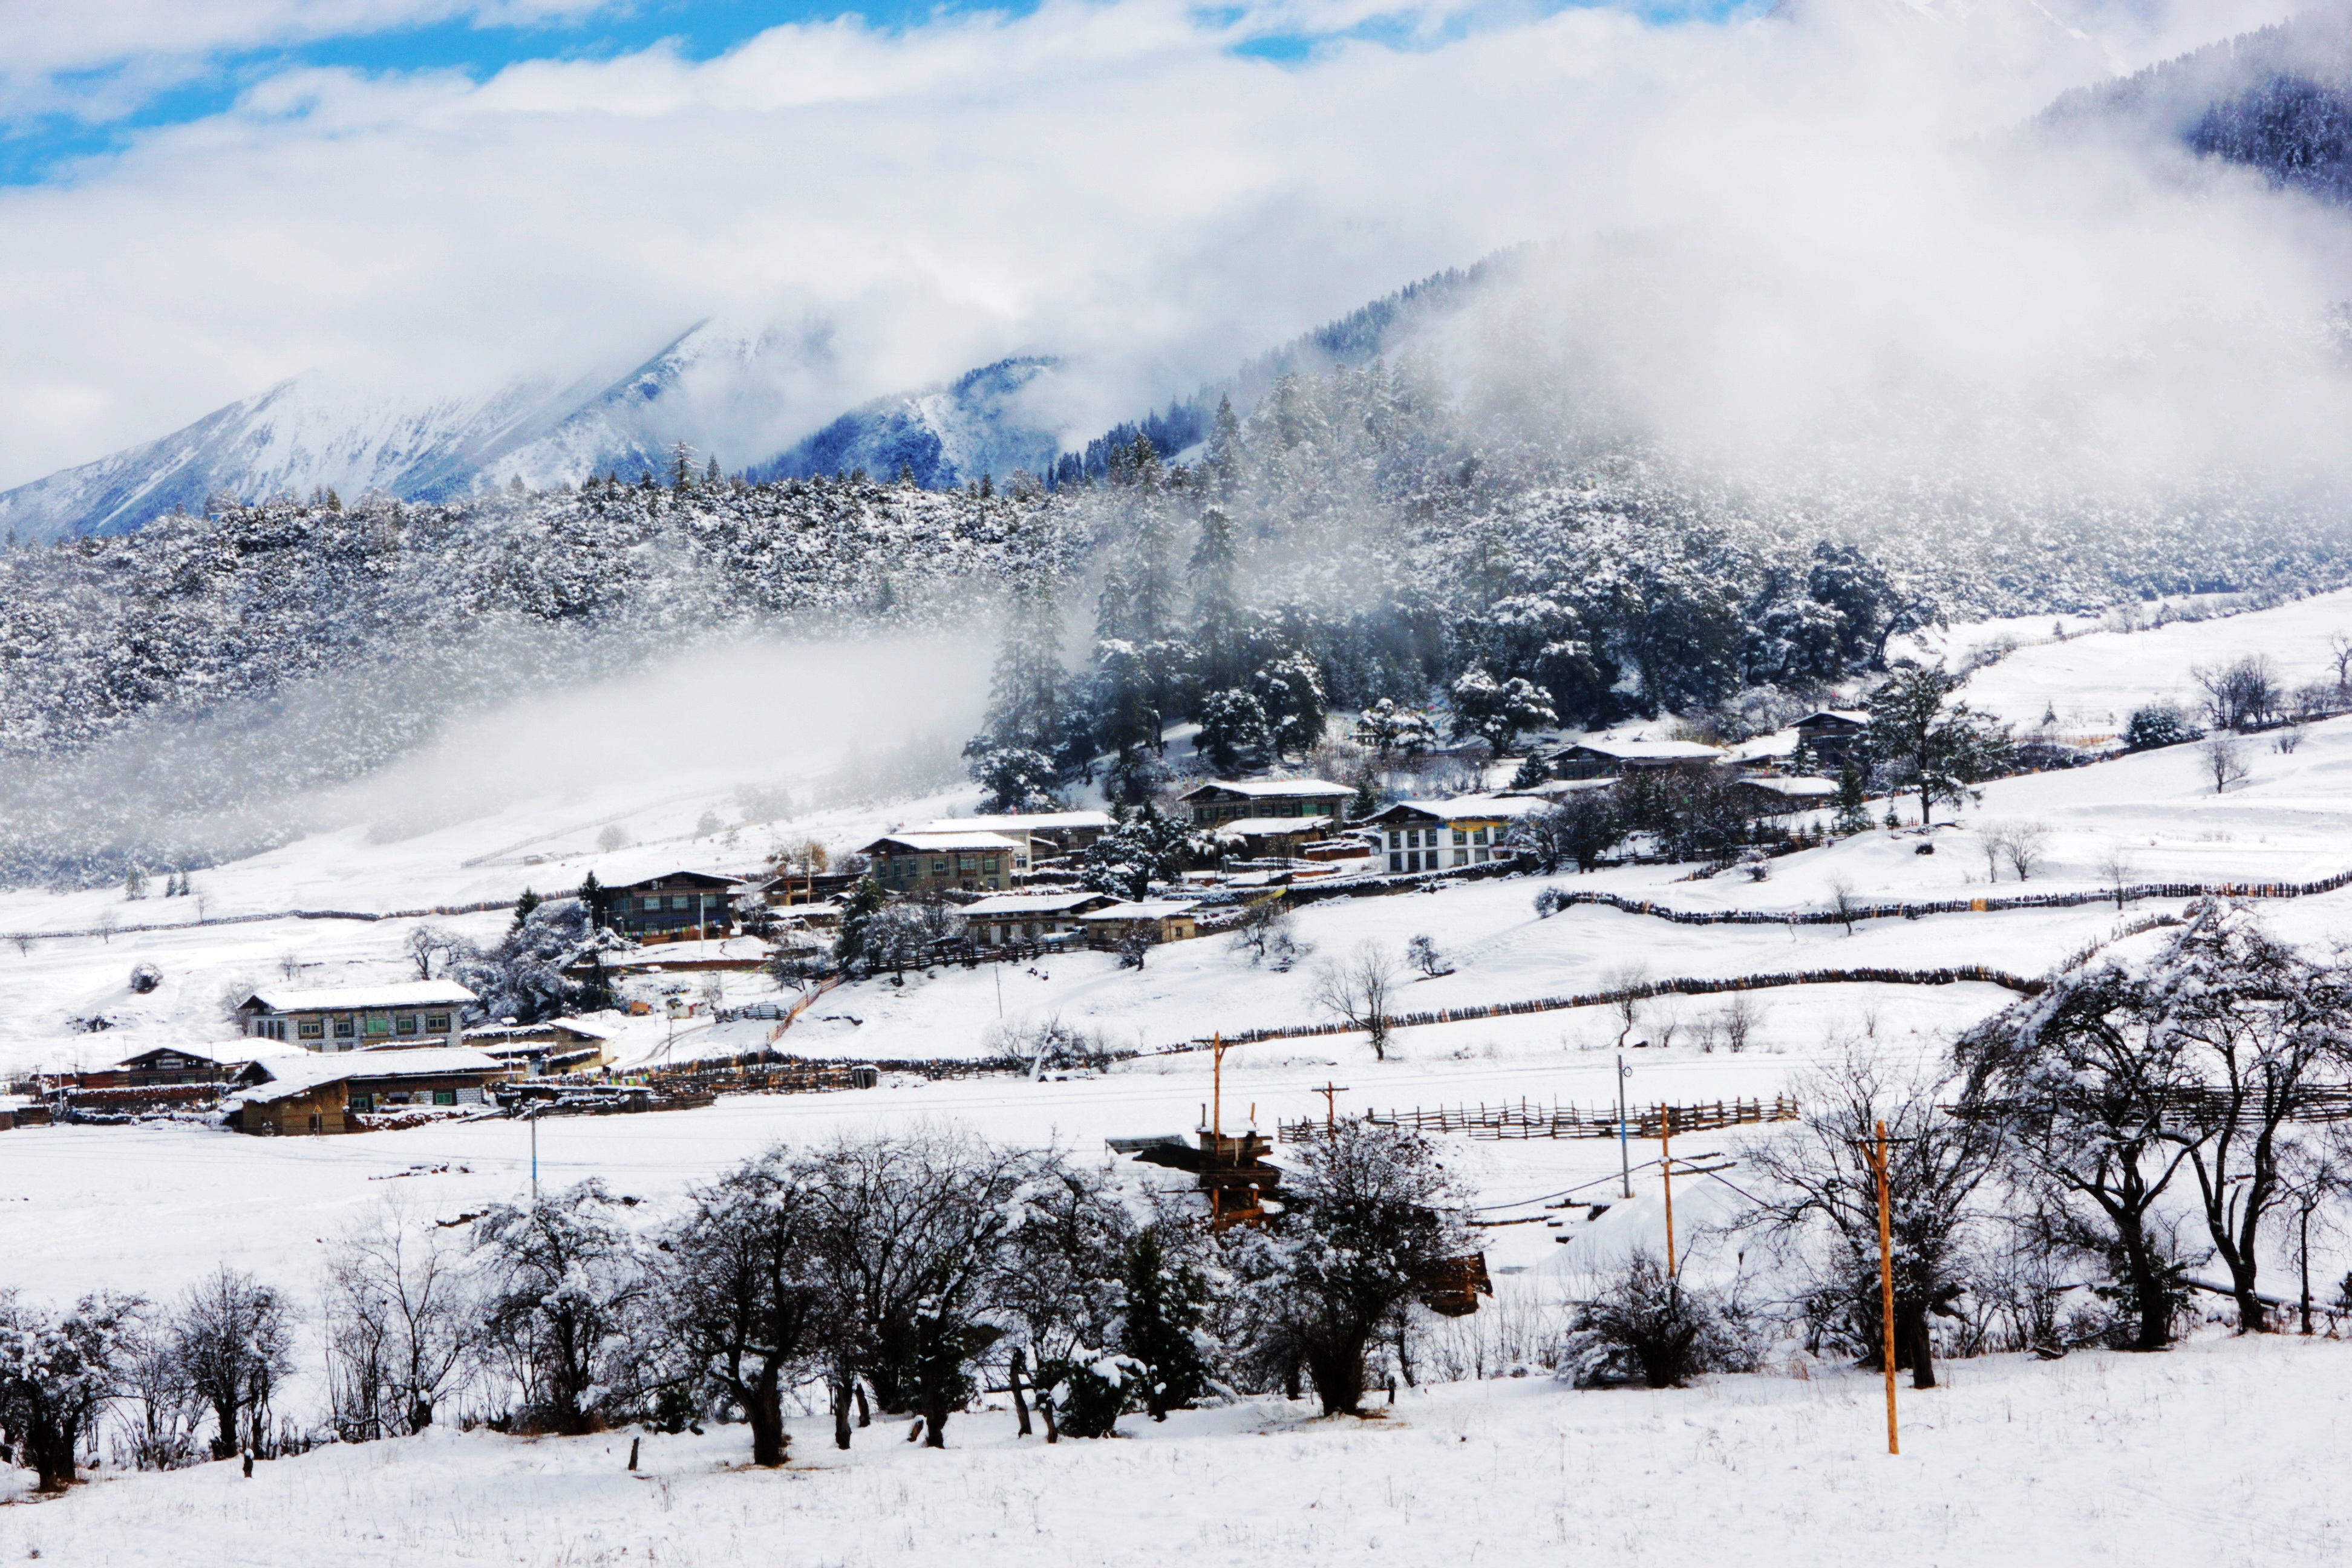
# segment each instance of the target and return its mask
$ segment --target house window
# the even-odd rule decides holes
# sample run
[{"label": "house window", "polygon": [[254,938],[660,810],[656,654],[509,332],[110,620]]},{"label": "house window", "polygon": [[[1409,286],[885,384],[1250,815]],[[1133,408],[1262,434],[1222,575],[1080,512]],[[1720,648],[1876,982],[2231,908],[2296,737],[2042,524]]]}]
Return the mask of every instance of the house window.
[{"label": "house window", "polygon": [[1488,842],[1488,827],[1482,826],[1475,830],[1472,840],[1475,843],[1483,845]]},{"label": "house window", "polygon": [[949,873],[950,861],[946,857],[933,858],[931,868],[931,874],[935,876],[945,876]]},{"label": "house window", "polygon": [[1465,829],[1456,828],[1452,830],[1452,841],[1456,847],[1467,843],[1467,833]]},{"label": "house window", "polygon": [[425,1026],[427,1033],[447,1033],[450,1027],[450,1015],[428,1015],[425,1019]]},{"label": "house window", "polygon": [[323,1030],[322,1021],[316,1019],[303,1019],[299,1022],[298,1027],[299,1037],[306,1039],[314,1039],[321,1037]]},{"label": "house window", "polygon": [[1454,853],[1453,864],[1456,866],[1464,866],[1468,864],[1468,851],[1465,849],[1455,849]]},{"label": "house window", "polygon": [[413,1015],[404,1015],[397,1019],[396,1033],[404,1036],[413,1036],[418,1033],[418,1018]]},{"label": "house window", "polygon": [[339,1038],[348,1038],[355,1036],[357,1029],[356,1021],[348,1016],[334,1019],[334,1034]]},{"label": "house window", "polygon": [[374,1110],[374,1098],[372,1094],[353,1093],[350,1100],[350,1109],[354,1111],[362,1113],[371,1112]]},{"label": "house window", "polygon": [[1475,851],[1475,861],[1482,864],[1489,862],[1490,858],[1490,851],[1485,848],[1480,848]]},{"label": "house window", "polygon": [[997,873],[1000,869],[999,858],[991,856],[984,858],[982,868],[984,872],[992,874]]},{"label": "house window", "polygon": [[663,906],[663,900],[659,895],[645,896],[642,900],[643,909],[647,911],[655,911],[660,910]]},{"label": "house window", "polygon": [[369,1036],[387,1036],[392,1033],[393,1026],[392,1019],[387,1016],[372,1016],[367,1018],[366,1031]]},{"label": "house window", "polygon": [[684,911],[690,908],[690,900],[688,895],[672,895],[670,899],[670,909],[675,911]]},{"label": "house window", "polygon": [[433,1103],[436,1105],[454,1106],[457,1102],[457,1094],[455,1089],[435,1089],[433,1093]]},{"label": "house window", "polygon": [[[1391,853],[1389,857],[1389,869],[1392,872],[1402,871],[1403,868],[1402,863],[1402,856],[1399,853]],[[1392,842],[1395,836],[1391,835]]]}]

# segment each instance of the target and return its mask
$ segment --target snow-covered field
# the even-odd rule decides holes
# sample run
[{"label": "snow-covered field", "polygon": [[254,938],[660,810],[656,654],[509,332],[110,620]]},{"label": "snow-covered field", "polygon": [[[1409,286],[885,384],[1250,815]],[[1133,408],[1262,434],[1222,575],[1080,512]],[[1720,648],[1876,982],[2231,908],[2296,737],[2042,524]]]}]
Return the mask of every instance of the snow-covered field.
[{"label": "snow-covered field", "polygon": [[[1877,1454],[1876,1385],[1838,1371],[1725,1379],[1683,1394],[1572,1394],[1538,1378],[1419,1390],[1378,1422],[1320,1424],[1277,1402],[1128,1424],[1135,1440],[1022,1454],[997,1416],[961,1418],[942,1456],[873,1431],[845,1461],[812,1432],[785,1475],[742,1474],[738,1434],[649,1440],[645,1475],[626,1477],[611,1439],[530,1442],[452,1434],[272,1463],[246,1483],[225,1466],[107,1482],[58,1501],[0,1510],[0,1557],[77,1563],[884,1563],[945,1556],[1088,1562],[1552,1561],[1569,1552],[1662,1563],[1728,1551],[1796,1563],[1866,1549],[1927,1562],[2326,1562],[2346,1544],[2312,1466],[2352,1372],[2341,1346],[2202,1343],[2164,1358],[1959,1363],[1946,1391],[1914,1398],[1905,1458]],[[261,984],[335,984],[404,977],[409,920],[189,921],[288,909],[384,910],[497,900],[686,865],[747,870],[775,840],[851,847],[892,826],[972,809],[970,791],[708,832],[706,811],[732,824],[740,767],[549,791],[394,843],[352,826],[197,874],[200,898],[126,901],[119,891],[0,893],[0,1071],[101,1066],[152,1045],[215,1041],[232,1032],[224,1003]],[[1538,919],[1531,878],[1305,907],[1296,923],[1313,955],[1278,974],[1213,938],[1160,948],[1139,973],[1093,953],[866,982],[832,991],[784,1037],[785,1049],[861,1059],[979,1057],[1049,1019],[1143,1048],[1245,1027],[1319,1021],[1308,982],[1316,962],[1428,933],[1454,968],[1402,987],[1400,1010],[1434,1009],[1597,990],[1632,979],[1975,963],[2035,975],[2160,905],[1969,913],[1836,925],[1686,926],[1589,906]],[[106,1285],[165,1297],[223,1261],[311,1294],[324,1247],[390,1199],[442,1219],[528,1191],[529,1132],[496,1120],[338,1139],[259,1141],[185,1126],[34,1129],[0,1136],[0,1284],[54,1300]],[[1634,867],[1552,880],[1694,909],[1818,911],[1843,887],[1864,903],[2103,889],[2120,853],[2133,880],[2298,881],[2352,868],[2352,719],[2312,725],[2294,751],[2252,750],[2251,778],[2217,797],[2189,747],[1992,784],[1956,827],[1872,834],[1772,862],[1768,880]],[[660,1216],[688,1185],[768,1145],[930,1120],[1097,1158],[1108,1136],[1188,1131],[1210,1096],[1209,1057],[1193,1051],[1065,1082],[987,1078],[826,1095],[729,1098],[701,1111],[543,1122],[538,1172],[551,1184],[598,1174]],[[1613,1096],[1620,1018],[1589,1008],[1402,1030],[1379,1062],[1360,1034],[1246,1046],[1225,1060],[1227,1122],[1320,1116],[1328,1082],[1344,1108],[1555,1100],[1598,1107]],[[1746,1053],[1701,1048],[1718,997],[1650,1004],[1626,1039],[1635,1101],[1771,1097],[1848,1050],[1925,1063],[2012,994],[1969,984],[1807,986],[1759,994],[1764,1016]],[[1970,695],[2028,724],[2048,706],[2083,725],[2185,685],[2189,666],[2263,650],[2306,679],[2352,600],[2335,595],[2240,617],[2024,647],[1978,673]],[[1663,1218],[1654,1177],[1636,1173],[1637,1196],[1601,1216],[1485,1231],[1500,1295],[1475,1332],[1555,1314],[1581,1268],[1656,1238]],[[1496,1216],[1543,1219],[1545,1199],[1614,1186],[1620,1152],[1608,1142],[1449,1142],[1449,1163]],[[625,1061],[679,1059],[765,1044],[771,1026],[644,1021],[623,1035]],[[2352,891],[2262,906],[2275,930],[2318,949],[2352,942]],[[2025,887],[1981,856],[1984,828],[2025,821],[2047,826],[2046,859]],[[1675,1195],[1691,1232],[1730,1212],[1729,1189],[1701,1181]],[[493,911],[431,921],[486,940],[506,921]],[[729,1002],[772,995],[761,977],[725,975]],[[163,972],[152,995],[127,989],[134,962]],[[107,920],[169,931],[76,936]],[[1750,1130],[1705,1142],[1737,1156]],[[595,849],[614,824],[636,847]]]},{"label": "snow-covered field", "polygon": [[2245,1568],[2340,1563],[2352,1549],[2352,1516],[2337,1499],[2335,1430],[2352,1388],[2352,1347],[2292,1340],[2201,1343],[2154,1357],[2084,1352],[2053,1365],[2005,1355],[1953,1364],[1944,1389],[1903,1395],[1903,1454],[1886,1456],[1879,1382],[1840,1369],[1718,1379],[1682,1392],[1571,1392],[1538,1375],[1412,1389],[1369,1419],[1321,1419],[1276,1399],[1123,1423],[1124,1441],[1019,1440],[1003,1412],[957,1417],[945,1453],[909,1445],[879,1425],[840,1455],[819,1422],[796,1422],[792,1467],[775,1473],[748,1470],[740,1430],[646,1438],[633,1476],[626,1436],[527,1440],[448,1431],[262,1464],[248,1481],[233,1463],[100,1481],[62,1500],[0,1510],[0,1559],[100,1568],[215,1563],[266,1568],[411,1568],[424,1563],[575,1568],[587,1564],[863,1568],[915,1563],[1190,1565],[1750,1562],[1775,1567],[1865,1559],[1960,1568],[2116,1563],[2148,1568]]}]

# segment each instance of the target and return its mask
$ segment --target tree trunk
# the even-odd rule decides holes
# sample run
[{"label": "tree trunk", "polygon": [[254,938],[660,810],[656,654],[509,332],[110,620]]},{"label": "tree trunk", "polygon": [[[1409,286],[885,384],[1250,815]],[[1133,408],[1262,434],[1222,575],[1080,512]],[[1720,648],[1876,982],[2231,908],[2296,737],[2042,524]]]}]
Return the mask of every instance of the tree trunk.
[{"label": "tree trunk", "polygon": [[1050,1394],[1041,1391],[1038,1407],[1046,1429],[1045,1442],[1049,1445],[1058,1444],[1058,1426],[1055,1407]]},{"label": "tree trunk", "polygon": [[1904,1302],[1898,1294],[1896,1331],[1909,1358],[1915,1389],[1931,1389],[1937,1386],[1932,1353],[1932,1345],[1927,1311],[1924,1305]]},{"label": "tree trunk", "polygon": [[1012,1352],[1008,1365],[1008,1382],[1018,1421],[1017,1436],[1032,1436],[1032,1426],[1029,1410],[1022,1387],[1022,1373],[1025,1361],[1025,1352],[1017,1349]]},{"label": "tree trunk", "polygon": [[1307,1356],[1307,1369],[1325,1415],[1354,1414],[1360,1408],[1365,1379],[1363,1359],[1368,1332],[1345,1332],[1330,1343],[1310,1349]]},{"label": "tree trunk", "polygon": [[853,1380],[852,1388],[857,1411],[856,1426],[860,1428],[866,1428],[871,1425],[871,1412],[866,1394],[863,1384]]},{"label": "tree trunk", "polygon": [[30,1460],[37,1473],[37,1490],[47,1495],[65,1492],[76,1479],[73,1454],[78,1442],[78,1426],[47,1429],[37,1426],[24,1435],[25,1458]]},{"label": "tree trunk", "polygon": [[2138,1326],[2130,1348],[2136,1352],[2155,1352],[2167,1348],[2170,1341],[2171,1309],[2143,1235],[2137,1222],[2116,1226],[2129,1280],[2137,1303]]},{"label": "tree trunk", "polygon": [[764,1368],[744,1401],[747,1417],[752,1430],[754,1465],[762,1468],[780,1468],[784,1465],[789,1443],[782,1414],[778,1370],[772,1364]]},{"label": "tree trunk", "polygon": [[832,1405],[834,1419],[834,1439],[838,1449],[845,1451],[851,1447],[852,1429],[850,1417],[851,1394],[847,1385],[836,1384],[833,1390]]}]

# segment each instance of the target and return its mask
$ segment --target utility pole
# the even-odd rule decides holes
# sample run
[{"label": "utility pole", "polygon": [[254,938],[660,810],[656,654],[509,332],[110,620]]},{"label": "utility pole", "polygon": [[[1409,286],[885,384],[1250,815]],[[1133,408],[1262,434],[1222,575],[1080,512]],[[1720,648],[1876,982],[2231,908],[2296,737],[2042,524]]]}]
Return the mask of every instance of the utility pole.
[{"label": "utility pole", "polygon": [[1674,1116],[1673,1106],[1664,1107],[1661,1132],[1662,1157],[1660,1162],[1664,1189],[1665,1236],[1666,1269],[1670,1290],[1677,1275],[1672,1197],[1672,1160],[1670,1144]]},{"label": "utility pole", "polygon": [[1888,1451],[1891,1456],[1899,1454],[1896,1406],[1896,1381],[1895,1318],[1892,1275],[1891,1214],[1886,1131],[1882,1120],[1874,1124],[1875,1142],[1872,1153],[1877,1183],[1884,1340],[1882,1353],[1885,1387]]},{"label": "utility pole", "polygon": [[1003,1007],[1002,993],[1002,964],[992,967],[994,976],[998,1016],[1001,1022],[1003,1016]]},{"label": "utility pole", "polygon": [[540,1202],[537,1127],[540,1108],[534,1104],[529,1118],[530,1136],[530,1178],[532,1203],[535,1208]]},{"label": "utility pole", "polygon": [[1327,1085],[1311,1091],[1323,1095],[1327,1101],[1327,1136],[1329,1141],[1336,1142],[1336,1093],[1349,1091],[1349,1086],[1337,1086],[1327,1079]]},{"label": "utility pole", "polygon": [[1617,1086],[1618,1117],[1621,1146],[1622,1197],[1626,1200],[1632,1199],[1630,1170],[1630,1132],[1628,1128],[1624,1084],[1630,1074],[1621,1051],[1617,1057]]},{"label": "utility pole", "polygon": [[1219,1033],[1213,1036],[1213,1111],[1211,1128],[1213,1137],[1222,1140],[1222,1058],[1227,1047],[1222,1040],[1222,1037]]}]

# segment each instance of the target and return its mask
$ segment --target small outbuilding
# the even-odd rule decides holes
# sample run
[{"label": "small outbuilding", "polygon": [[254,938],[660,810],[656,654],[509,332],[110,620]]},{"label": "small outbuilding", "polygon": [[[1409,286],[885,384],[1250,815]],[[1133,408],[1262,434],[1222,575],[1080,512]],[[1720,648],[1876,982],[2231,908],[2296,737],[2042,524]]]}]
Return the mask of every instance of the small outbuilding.
[{"label": "small outbuilding", "polygon": [[232,1125],[239,1131],[261,1135],[335,1134],[366,1130],[361,1117],[391,1111],[489,1104],[488,1086],[520,1075],[522,1070],[479,1051],[445,1047],[359,1052],[328,1058],[278,1058],[254,1061],[237,1076],[238,1090],[228,1098]]},{"label": "small outbuilding", "polygon": [[989,896],[963,907],[961,911],[976,944],[983,948],[1028,944],[1081,930],[1081,917],[1118,902],[1110,895],[1086,890],[1020,892]]},{"label": "small outbuilding", "polygon": [[1138,928],[1148,930],[1156,943],[1189,940],[1198,934],[1195,914],[1199,900],[1150,900],[1115,903],[1078,917],[1093,945],[1116,947]]}]

